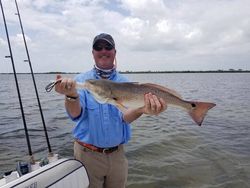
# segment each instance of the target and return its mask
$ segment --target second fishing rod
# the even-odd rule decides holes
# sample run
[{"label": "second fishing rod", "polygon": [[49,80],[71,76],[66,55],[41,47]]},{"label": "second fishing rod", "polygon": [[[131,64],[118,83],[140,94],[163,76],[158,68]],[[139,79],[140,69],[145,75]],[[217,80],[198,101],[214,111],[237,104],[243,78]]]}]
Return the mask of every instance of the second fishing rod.
[{"label": "second fishing rod", "polygon": [[29,64],[30,70],[32,78],[35,91],[36,95],[37,101],[38,104],[41,117],[44,131],[46,140],[49,153],[48,156],[50,157],[54,156],[53,155],[49,139],[46,126],[44,117],[40,101],[37,87],[34,74],[33,71],[32,65],[31,61],[27,44],[24,32],[23,26],[19,9],[18,5],[17,0],[15,0],[15,3],[17,11],[16,15],[18,16],[20,26],[22,34],[25,47],[27,58],[28,59],[23,61],[30,63]]},{"label": "second fishing rod", "polygon": [[28,130],[26,122],[25,117],[23,106],[20,92],[19,85],[17,77],[13,55],[11,46],[10,41],[7,24],[2,3],[2,1],[0,0],[0,5],[3,19],[4,23],[5,30],[8,44],[9,52],[10,54],[7,56],[4,57],[8,58],[12,59],[11,60],[14,76],[18,96],[21,113],[24,127],[25,135],[27,143],[29,156],[30,158],[30,163],[33,164],[35,163],[32,151],[29,137]]}]

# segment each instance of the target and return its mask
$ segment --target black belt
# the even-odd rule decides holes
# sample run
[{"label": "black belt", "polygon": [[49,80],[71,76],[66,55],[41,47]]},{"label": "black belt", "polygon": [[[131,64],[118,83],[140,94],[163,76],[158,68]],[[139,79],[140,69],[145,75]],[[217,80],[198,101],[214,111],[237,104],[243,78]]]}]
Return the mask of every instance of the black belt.
[{"label": "black belt", "polygon": [[82,142],[78,140],[76,140],[77,143],[86,148],[92,151],[96,152],[105,153],[103,154],[108,154],[113,152],[117,150],[118,150],[118,146],[106,148],[100,148],[93,145]]}]

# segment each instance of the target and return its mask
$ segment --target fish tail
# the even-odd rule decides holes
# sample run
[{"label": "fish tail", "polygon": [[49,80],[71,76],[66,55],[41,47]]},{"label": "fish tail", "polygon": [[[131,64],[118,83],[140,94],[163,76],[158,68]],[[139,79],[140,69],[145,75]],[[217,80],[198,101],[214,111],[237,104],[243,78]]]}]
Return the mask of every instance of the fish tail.
[{"label": "fish tail", "polygon": [[197,123],[200,127],[206,115],[207,111],[217,105],[213,103],[203,102],[189,102],[192,106],[193,107],[189,110],[188,114],[189,112],[189,114],[196,123]]}]

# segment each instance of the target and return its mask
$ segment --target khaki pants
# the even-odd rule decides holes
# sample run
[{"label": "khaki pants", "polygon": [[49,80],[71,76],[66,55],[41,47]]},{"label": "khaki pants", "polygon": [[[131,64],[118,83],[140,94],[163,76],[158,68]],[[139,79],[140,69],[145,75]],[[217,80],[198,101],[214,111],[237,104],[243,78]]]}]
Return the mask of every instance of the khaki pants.
[{"label": "khaki pants", "polygon": [[128,169],[128,162],[124,154],[124,150],[122,145],[120,146],[119,146],[118,150],[113,152],[109,154],[105,154],[91,151],[88,149],[75,142],[74,145],[74,155],[76,159],[82,161],[85,166],[87,170],[89,176],[90,184],[89,188],[125,188],[127,179]]}]

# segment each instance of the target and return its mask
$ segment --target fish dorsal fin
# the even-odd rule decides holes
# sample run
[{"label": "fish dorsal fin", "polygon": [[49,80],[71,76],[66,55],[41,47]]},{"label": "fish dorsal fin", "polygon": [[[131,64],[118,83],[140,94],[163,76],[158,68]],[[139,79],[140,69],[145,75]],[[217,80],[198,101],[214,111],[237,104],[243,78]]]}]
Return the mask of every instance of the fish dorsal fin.
[{"label": "fish dorsal fin", "polygon": [[126,84],[139,84],[139,82],[121,82],[119,83]]},{"label": "fish dorsal fin", "polygon": [[173,90],[159,85],[151,83],[143,83],[145,84],[141,84],[139,85],[151,86],[149,87],[154,87],[163,91],[170,93],[175,96],[179,98],[182,98],[180,94]]}]

